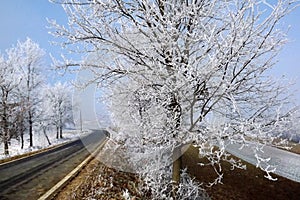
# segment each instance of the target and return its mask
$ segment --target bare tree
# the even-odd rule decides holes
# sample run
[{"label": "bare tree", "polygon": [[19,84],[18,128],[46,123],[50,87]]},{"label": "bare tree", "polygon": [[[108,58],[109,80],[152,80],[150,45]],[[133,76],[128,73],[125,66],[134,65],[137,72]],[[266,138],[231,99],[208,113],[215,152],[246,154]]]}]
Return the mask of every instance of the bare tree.
[{"label": "bare tree", "polygon": [[[109,1],[67,0],[62,2],[69,19],[69,29],[52,21],[55,36],[67,38],[63,46],[69,45],[72,50],[76,51],[75,44],[84,54],[94,52],[95,58],[85,61],[84,66],[94,72],[96,78],[91,80],[106,88],[112,102],[111,110],[116,123],[123,134],[128,148],[134,146],[144,152],[153,149],[171,149],[174,161],[172,170],[173,188],[173,197],[180,196],[179,184],[181,163],[180,157],[183,144],[193,143],[199,147],[199,155],[207,158],[219,176],[213,183],[221,182],[222,168],[220,164],[222,160],[229,162],[235,167],[242,167],[239,163],[228,158],[225,148],[229,143],[238,143],[242,145],[259,145],[274,144],[274,137],[287,128],[293,114],[286,90],[286,87],[269,78],[266,73],[275,63],[274,58],[286,40],[285,35],[278,27],[281,18],[288,14],[299,2],[292,0],[278,0],[273,6],[265,1],[239,0],[195,0],[179,1],[157,0],[153,1],[141,0],[115,0]],[[162,186],[153,184],[152,193],[158,195],[169,190]],[[61,67],[71,68],[77,64],[65,59]],[[253,148],[254,153],[259,156],[259,148]],[[259,166],[267,172],[269,177],[270,169]],[[153,177],[148,180],[156,181]]]}]

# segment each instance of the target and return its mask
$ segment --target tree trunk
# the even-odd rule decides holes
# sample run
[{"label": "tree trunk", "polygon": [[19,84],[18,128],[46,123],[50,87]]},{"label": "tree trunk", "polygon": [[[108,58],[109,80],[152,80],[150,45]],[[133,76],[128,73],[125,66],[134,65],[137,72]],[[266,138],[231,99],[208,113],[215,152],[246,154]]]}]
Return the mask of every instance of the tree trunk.
[{"label": "tree trunk", "polygon": [[59,126],[57,126],[56,129],[56,139],[59,139]]},{"label": "tree trunk", "polygon": [[62,133],[62,127],[63,129],[62,120],[62,116],[61,118],[62,114],[61,114],[59,122],[60,122],[59,130],[60,134],[60,138],[63,138]]},{"label": "tree trunk", "polygon": [[28,116],[29,130],[29,135],[30,145],[28,146],[32,147],[33,145],[33,126],[32,115],[31,111],[28,112]]},{"label": "tree trunk", "polygon": [[172,176],[173,187],[172,190],[173,198],[176,199],[177,199],[176,196],[178,195],[176,195],[180,181],[180,171],[182,166],[181,151],[181,146],[177,147],[176,147],[173,152],[173,159]]},{"label": "tree trunk", "polygon": [[9,152],[8,141],[6,138],[4,141],[4,151],[5,155],[9,155]]},{"label": "tree trunk", "polygon": [[49,137],[47,135],[46,131],[46,127],[43,127],[43,132],[46,138],[49,145],[51,145],[51,143]]},{"label": "tree trunk", "polygon": [[24,120],[23,116],[20,115],[20,118],[18,122],[19,122],[18,124],[18,128],[21,140],[21,149],[25,148],[24,147],[24,133],[25,129]]},{"label": "tree trunk", "polygon": [[3,110],[2,119],[2,123],[3,127],[2,128],[3,132],[3,136],[4,150],[5,155],[8,155],[9,153],[9,149],[8,151],[9,145],[8,147],[9,137],[8,118],[8,113],[7,115],[8,111],[7,112],[8,108],[6,103],[8,98],[8,93],[4,93],[2,90],[3,94],[2,101]]},{"label": "tree trunk", "polygon": [[6,112],[6,109],[4,109],[4,112],[2,120],[4,128],[3,126],[3,130],[4,132],[3,135],[4,133],[3,139],[4,147],[4,151],[5,155],[8,155],[9,153],[9,145],[8,147],[9,139],[9,133],[8,124]]},{"label": "tree trunk", "polygon": [[[169,119],[172,119],[170,124],[171,132],[174,138],[178,138],[178,130],[180,129],[181,121],[181,106],[177,99],[176,98],[175,94],[171,94],[171,100],[167,107],[168,111]],[[174,199],[177,199],[177,192],[180,181],[180,176],[181,162],[181,144],[176,144],[178,145],[173,151],[173,159],[172,178],[173,186],[172,190],[172,194]]]},{"label": "tree trunk", "polygon": [[59,129],[60,134],[60,138],[63,138],[62,132],[62,128],[64,127],[60,126]]},{"label": "tree trunk", "polygon": [[23,130],[20,134],[21,142],[21,149],[25,148],[24,147],[24,143]]}]

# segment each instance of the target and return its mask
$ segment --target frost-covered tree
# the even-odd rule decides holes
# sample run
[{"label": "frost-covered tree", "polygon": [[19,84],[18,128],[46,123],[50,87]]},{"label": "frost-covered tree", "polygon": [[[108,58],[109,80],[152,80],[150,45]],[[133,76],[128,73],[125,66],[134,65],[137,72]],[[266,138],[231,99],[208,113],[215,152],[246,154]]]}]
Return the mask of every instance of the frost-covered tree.
[{"label": "frost-covered tree", "polygon": [[[266,1],[244,0],[192,0],[180,1],[158,0],[112,0],[106,1],[90,0],[66,0],[60,1],[69,17],[69,27],[60,26],[53,21],[54,35],[67,38],[63,46],[69,45],[72,50],[87,53],[94,53],[95,59],[89,59],[83,65],[95,73],[93,81],[108,91],[113,119],[120,130],[119,135],[114,135],[131,151],[133,161],[137,164],[142,164],[138,168],[150,185],[157,180],[157,173],[146,173],[153,169],[164,170],[162,163],[173,159],[172,176],[166,176],[167,181],[159,181],[164,184],[172,179],[175,184],[172,196],[180,196],[180,176],[182,145],[191,143],[199,147],[199,155],[208,159],[218,175],[215,183],[221,181],[222,173],[221,161],[227,161],[235,167],[242,167],[239,163],[229,157],[225,150],[226,145],[233,143],[244,145],[252,144],[258,147],[275,142],[274,138],[290,127],[289,124],[293,115],[285,86],[268,77],[268,70],[272,68],[275,62],[274,58],[286,40],[286,35],[280,29],[280,20],[299,4],[294,0],[279,0],[272,4]],[[171,190],[160,186],[151,189],[154,194],[163,194],[170,199]],[[260,148],[252,148],[259,162],[261,157]],[[69,68],[76,64],[66,59],[62,66]],[[166,152],[171,152],[172,156],[162,158]],[[268,173],[270,168],[258,165]],[[151,162],[159,158],[162,162]],[[157,167],[148,167],[155,164]]]},{"label": "frost-covered tree", "polygon": [[29,142],[30,142],[29,146],[33,146],[33,128],[35,121],[37,118],[36,113],[36,109],[37,105],[41,100],[38,95],[39,91],[39,87],[43,81],[42,74],[42,59],[45,54],[44,50],[40,48],[38,44],[33,41],[28,37],[24,42],[18,42],[16,46],[10,49],[10,54],[14,57],[15,61],[13,64],[15,68],[18,68],[22,75],[22,81],[20,86],[18,87],[20,96],[26,103],[27,111],[27,115],[26,119],[28,126],[29,138]]},{"label": "frost-covered tree", "polygon": [[25,148],[24,147],[24,134],[26,131],[26,122],[27,106],[26,102],[21,98],[19,98],[18,93],[18,91],[16,95],[17,102],[18,102],[16,107],[14,107],[14,109],[12,113],[13,119],[13,125],[12,123],[13,131],[16,133],[14,134],[18,137],[16,139],[20,140],[21,144],[21,149]]},{"label": "frost-covered tree", "polygon": [[49,86],[45,91],[44,97],[45,95],[44,104],[45,110],[47,110],[48,119],[49,119],[52,125],[54,125],[57,131],[56,138],[63,138],[63,133],[62,131],[64,126],[66,122],[69,122],[72,117],[72,111],[71,94],[71,90],[69,86],[65,83],[61,84],[63,83],[58,82],[53,86]]},{"label": "frost-covered tree", "polygon": [[14,68],[14,57],[12,57],[8,49],[6,56],[2,55],[0,57],[0,96],[1,100],[0,107],[0,114],[1,140],[4,145],[4,152],[6,155],[9,154],[9,148],[8,144],[10,139],[17,133],[13,131],[13,126],[15,125],[14,120],[16,107],[18,107],[20,102],[17,101],[16,94],[16,88],[20,85],[21,77],[16,68]]},{"label": "frost-covered tree", "polygon": [[40,65],[44,52],[38,45],[28,38],[25,42],[18,42],[16,46],[13,46],[6,51],[6,56],[2,56],[1,61],[1,70],[2,108],[1,112],[2,116],[3,132],[6,136],[4,142],[5,147],[7,146],[7,142],[10,138],[10,135],[14,135],[17,139],[21,138],[21,149],[24,145],[23,135],[25,130],[29,130],[30,140],[30,146],[32,146],[33,137],[32,136],[33,123],[36,118],[34,116],[37,103],[40,101],[37,89],[42,80],[41,78]]},{"label": "frost-covered tree", "polygon": [[45,138],[46,138],[49,145],[51,145],[51,142],[47,132],[53,128],[52,111],[52,106],[49,99],[49,94],[48,94],[50,86],[46,85],[42,85],[42,87],[40,91],[41,102],[37,108],[37,116],[39,116],[36,125],[36,129],[44,134]]}]

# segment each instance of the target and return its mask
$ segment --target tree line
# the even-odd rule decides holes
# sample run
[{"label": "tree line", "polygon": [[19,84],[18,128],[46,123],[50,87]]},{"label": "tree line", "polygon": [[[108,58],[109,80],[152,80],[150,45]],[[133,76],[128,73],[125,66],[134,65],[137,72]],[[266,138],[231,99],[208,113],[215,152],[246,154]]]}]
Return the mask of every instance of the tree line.
[{"label": "tree line", "polygon": [[65,83],[56,83],[52,85],[47,84],[46,77],[44,73],[45,69],[43,62],[45,51],[36,43],[29,38],[22,42],[17,42],[17,45],[10,48],[0,55],[0,141],[4,146],[4,154],[9,155],[9,144],[12,138],[20,140],[21,148],[24,148],[24,135],[29,134],[29,145],[31,148],[34,144],[34,133],[37,131],[42,131],[47,139],[49,144],[51,143],[47,134],[47,130],[55,128],[57,133],[56,138],[63,138],[62,129],[64,124],[72,119],[71,106],[71,91],[69,86]]}]

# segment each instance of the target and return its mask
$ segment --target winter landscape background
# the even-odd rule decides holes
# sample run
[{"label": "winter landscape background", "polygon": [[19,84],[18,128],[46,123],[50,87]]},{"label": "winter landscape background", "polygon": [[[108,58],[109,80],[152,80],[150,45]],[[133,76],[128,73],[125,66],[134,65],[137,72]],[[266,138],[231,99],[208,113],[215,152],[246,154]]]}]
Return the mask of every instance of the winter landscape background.
[{"label": "winter landscape background", "polygon": [[[109,129],[109,140],[105,143],[101,159],[105,167],[101,170],[122,172],[131,178],[136,177],[135,193],[122,187],[122,198],[129,199],[144,195],[153,199],[191,199],[208,198],[205,191],[222,182],[228,169],[250,169],[248,177],[260,170],[269,181],[283,180],[276,175],[288,177],[283,181],[298,185],[300,171],[295,169],[299,166],[300,116],[300,52],[300,1],[250,0],[211,1],[207,0],[168,1],[160,0],[116,0],[108,1],[72,0],[28,1],[4,1],[0,8],[0,53],[1,135],[0,159],[30,152],[73,140],[87,134],[92,130]],[[203,183],[199,172],[206,172],[206,167],[211,167]],[[118,178],[110,176],[110,190]],[[293,169],[282,163],[285,159],[291,164]],[[91,190],[102,191],[96,187]]]}]

